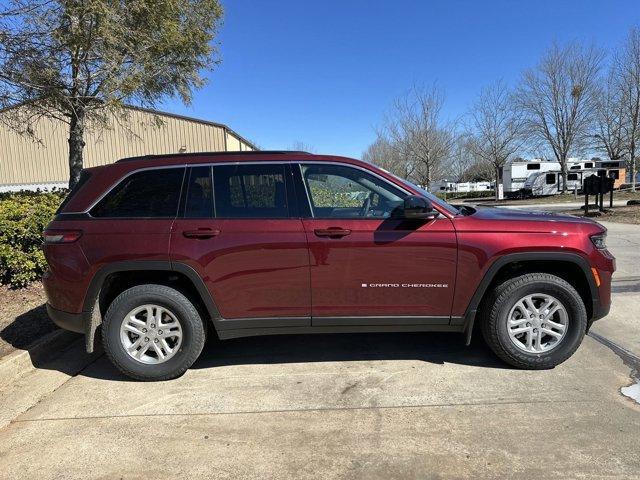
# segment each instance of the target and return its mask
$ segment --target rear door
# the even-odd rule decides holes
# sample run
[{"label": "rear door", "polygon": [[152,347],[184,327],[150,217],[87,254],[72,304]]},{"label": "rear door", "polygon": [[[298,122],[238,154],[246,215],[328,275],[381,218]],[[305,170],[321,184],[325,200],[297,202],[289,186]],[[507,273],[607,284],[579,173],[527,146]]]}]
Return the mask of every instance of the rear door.
[{"label": "rear door", "polygon": [[443,216],[430,222],[391,219],[391,212],[401,204],[408,193],[364,169],[353,166],[324,163],[299,165],[298,188],[304,192],[311,210],[304,222],[310,253],[313,325],[379,325],[448,324],[453,297],[457,255],[456,238],[452,222]]},{"label": "rear door", "polygon": [[182,262],[194,268],[204,280],[222,317],[218,322],[218,328],[254,328],[280,326],[310,326],[309,260],[306,239],[301,219],[297,215],[289,165],[260,163],[252,164],[238,163],[190,168],[182,216],[174,223],[171,246],[172,260]]}]

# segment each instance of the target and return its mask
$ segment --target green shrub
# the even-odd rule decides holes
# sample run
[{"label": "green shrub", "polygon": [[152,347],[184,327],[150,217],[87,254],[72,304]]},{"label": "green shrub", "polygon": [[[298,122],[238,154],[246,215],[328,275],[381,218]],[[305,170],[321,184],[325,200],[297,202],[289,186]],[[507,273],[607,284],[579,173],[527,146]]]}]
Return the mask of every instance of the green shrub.
[{"label": "green shrub", "polygon": [[17,193],[7,193],[0,195],[0,283],[10,285],[14,287],[24,287],[41,276],[47,266],[41,246],[43,242],[42,233],[44,229],[54,216],[56,210],[64,197],[64,192],[41,193],[33,192],[21,192]]},{"label": "green shrub", "polygon": [[486,191],[462,192],[449,192],[445,193],[439,191],[435,193],[439,198],[447,200],[447,201],[455,199],[464,199],[481,198],[494,197],[495,195],[494,190],[484,190]]}]

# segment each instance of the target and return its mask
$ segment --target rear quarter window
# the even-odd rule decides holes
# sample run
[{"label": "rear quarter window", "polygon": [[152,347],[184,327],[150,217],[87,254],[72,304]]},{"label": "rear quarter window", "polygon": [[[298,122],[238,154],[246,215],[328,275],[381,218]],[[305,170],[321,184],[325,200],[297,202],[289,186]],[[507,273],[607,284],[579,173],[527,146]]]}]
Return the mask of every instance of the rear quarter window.
[{"label": "rear quarter window", "polygon": [[63,212],[63,211],[66,206],[70,201],[81,189],[87,182],[91,176],[91,175],[87,170],[83,170],[80,175],[79,181],[76,184],[68,193],[64,200],[60,205],[56,212],[56,214]]},{"label": "rear quarter window", "polygon": [[177,168],[155,169],[134,173],[126,177],[90,210],[90,214],[95,217],[104,218],[174,218],[177,214],[185,168]]}]

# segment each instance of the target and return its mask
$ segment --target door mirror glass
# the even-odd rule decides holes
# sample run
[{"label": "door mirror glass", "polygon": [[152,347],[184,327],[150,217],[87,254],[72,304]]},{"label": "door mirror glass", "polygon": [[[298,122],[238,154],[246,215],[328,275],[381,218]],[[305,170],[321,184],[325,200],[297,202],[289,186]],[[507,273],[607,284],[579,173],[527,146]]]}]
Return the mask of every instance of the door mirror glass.
[{"label": "door mirror glass", "polygon": [[438,216],[438,212],[434,210],[430,201],[423,197],[415,195],[410,195],[404,199],[402,211],[402,217],[408,219],[434,220]]}]

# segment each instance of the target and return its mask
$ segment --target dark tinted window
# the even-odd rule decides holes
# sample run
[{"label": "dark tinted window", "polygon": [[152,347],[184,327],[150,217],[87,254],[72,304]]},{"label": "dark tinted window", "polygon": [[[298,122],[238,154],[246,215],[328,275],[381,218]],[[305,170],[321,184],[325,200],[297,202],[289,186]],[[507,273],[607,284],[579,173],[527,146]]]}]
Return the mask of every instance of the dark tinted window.
[{"label": "dark tinted window", "polygon": [[540,164],[538,163],[529,163],[531,164],[527,164],[527,170],[540,170]]},{"label": "dark tinted window", "polygon": [[576,173],[569,173],[567,177],[568,180],[571,181],[578,180],[578,174]]},{"label": "dark tinted window", "polygon": [[186,187],[185,209],[184,214],[185,218],[207,218],[213,216],[213,193],[211,171],[211,167],[207,166],[197,167],[189,169],[189,178]]},{"label": "dark tinted window", "polygon": [[593,168],[593,164],[594,163],[589,162],[585,163],[585,168]]},{"label": "dark tinted window", "polygon": [[284,173],[285,169],[284,165],[235,165],[231,166],[217,166],[213,168],[215,207],[216,216],[220,218],[281,218],[288,217],[287,197]]},{"label": "dark tinted window", "polygon": [[98,217],[143,218],[176,217],[184,171],[184,168],[172,168],[170,169],[157,169],[144,171],[132,174],[124,179],[91,210],[91,216]]},{"label": "dark tinted window", "polygon": [[547,185],[551,185],[556,183],[556,175],[553,173],[549,173],[551,174],[546,174],[546,183]]}]

